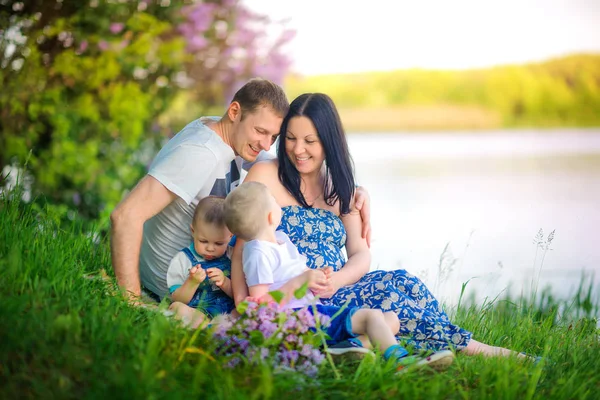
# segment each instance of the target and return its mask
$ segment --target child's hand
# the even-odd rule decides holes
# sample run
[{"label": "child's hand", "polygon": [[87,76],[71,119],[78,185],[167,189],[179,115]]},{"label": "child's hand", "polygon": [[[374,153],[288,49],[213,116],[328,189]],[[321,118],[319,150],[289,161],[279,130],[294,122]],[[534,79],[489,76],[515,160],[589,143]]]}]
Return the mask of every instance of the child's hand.
[{"label": "child's hand", "polygon": [[329,267],[331,266],[322,268],[321,269],[325,275],[328,279],[331,277],[334,272],[334,271],[333,267]]},{"label": "child's hand", "polygon": [[327,289],[328,278],[323,270],[319,269],[309,269],[304,272],[306,278],[306,282],[308,283],[308,288],[316,294],[323,291]]},{"label": "child's hand", "polygon": [[206,271],[199,265],[192,267],[189,272],[189,279],[198,284],[202,283],[206,278]]},{"label": "child's hand", "polygon": [[207,268],[206,272],[210,281],[220,288],[225,282],[227,278],[225,276],[223,272],[223,271],[218,268]]},{"label": "child's hand", "polygon": [[329,274],[325,272],[327,279],[326,284],[323,289],[313,290],[313,293],[321,298],[331,298],[340,288],[336,278],[336,273],[330,268],[326,268],[331,270]]},{"label": "child's hand", "polygon": [[259,297],[251,296],[246,296],[245,301],[259,304],[266,303],[274,302],[271,296],[268,293]]}]

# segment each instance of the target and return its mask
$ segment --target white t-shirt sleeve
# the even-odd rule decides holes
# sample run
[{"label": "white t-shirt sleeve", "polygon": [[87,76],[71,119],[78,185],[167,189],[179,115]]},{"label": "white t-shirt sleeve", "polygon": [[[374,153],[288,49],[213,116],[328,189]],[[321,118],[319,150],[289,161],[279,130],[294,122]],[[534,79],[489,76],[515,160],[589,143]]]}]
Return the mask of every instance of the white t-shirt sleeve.
[{"label": "white t-shirt sleeve", "polygon": [[191,262],[187,256],[182,252],[178,252],[174,258],[170,262],[167,273],[167,284],[170,295],[178,288],[183,285],[189,275],[189,271],[192,266]]},{"label": "white t-shirt sleeve", "polygon": [[212,176],[213,172],[218,164],[217,158],[213,151],[204,146],[187,144],[184,143],[175,147],[169,151],[160,152],[152,164],[148,174],[154,177],[170,191],[182,199],[189,205]]},{"label": "white t-shirt sleeve", "polygon": [[243,269],[246,279],[247,286],[250,287],[261,284],[273,284],[274,282],[272,267],[273,260],[270,260],[268,256],[262,251],[256,248],[244,246],[243,255]]}]

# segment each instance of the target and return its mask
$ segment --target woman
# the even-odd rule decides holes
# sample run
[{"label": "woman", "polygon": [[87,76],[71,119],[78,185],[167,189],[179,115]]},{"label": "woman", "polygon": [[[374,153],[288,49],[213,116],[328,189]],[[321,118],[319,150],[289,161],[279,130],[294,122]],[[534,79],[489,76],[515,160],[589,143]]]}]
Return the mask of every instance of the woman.
[{"label": "woman", "polygon": [[[401,325],[398,337],[416,348],[424,350],[441,350],[454,347],[468,354],[509,355],[512,351],[483,344],[471,339],[471,333],[451,323],[437,301],[421,281],[404,270],[369,272],[371,256],[366,241],[361,235],[361,218],[353,203],[355,185],[352,162],[343,128],[334,103],[325,94],[302,94],[291,103],[289,112],[283,120],[276,160],[259,163],[252,167],[244,181],[260,181],[268,187],[282,208],[282,221],[279,228],[289,235],[290,239],[307,258],[309,268],[332,268],[328,288],[318,293],[324,304],[340,306],[349,301],[349,306],[376,308],[386,311],[394,311],[398,316]],[[232,280],[236,303],[244,299],[248,294],[241,269],[241,243],[237,243],[232,262]],[[346,262],[342,249],[345,245],[348,258]]]}]

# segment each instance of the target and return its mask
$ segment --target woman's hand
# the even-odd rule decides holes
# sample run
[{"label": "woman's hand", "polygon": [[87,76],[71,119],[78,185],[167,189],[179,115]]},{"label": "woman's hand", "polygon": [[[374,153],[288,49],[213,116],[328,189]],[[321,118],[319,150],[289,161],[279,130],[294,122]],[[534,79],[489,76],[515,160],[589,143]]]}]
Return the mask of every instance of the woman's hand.
[{"label": "woman's hand", "polygon": [[362,220],[362,229],[361,233],[363,239],[365,237],[368,247],[370,247],[371,241],[370,209],[370,197],[367,191],[364,187],[360,186],[356,188],[355,195],[355,208],[360,211],[360,215]]}]

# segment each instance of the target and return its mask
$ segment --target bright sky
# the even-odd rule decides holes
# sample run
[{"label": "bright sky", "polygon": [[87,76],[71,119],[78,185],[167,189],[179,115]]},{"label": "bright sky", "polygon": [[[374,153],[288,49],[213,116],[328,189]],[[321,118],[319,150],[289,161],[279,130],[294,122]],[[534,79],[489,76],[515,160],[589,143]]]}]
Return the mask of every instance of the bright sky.
[{"label": "bright sky", "polygon": [[276,0],[242,0],[253,10],[277,19],[289,18],[288,26],[298,32],[287,50],[294,60],[293,70],[306,75],[327,73],[401,69],[414,67],[438,69],[459,69],[542,60],[575,52],[600,52],[600,0],[396,0],[346,0],[308,0],[298,1]]}]

